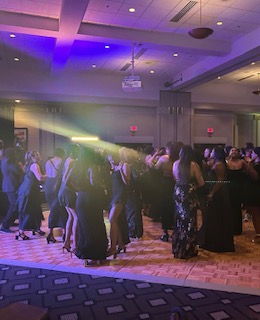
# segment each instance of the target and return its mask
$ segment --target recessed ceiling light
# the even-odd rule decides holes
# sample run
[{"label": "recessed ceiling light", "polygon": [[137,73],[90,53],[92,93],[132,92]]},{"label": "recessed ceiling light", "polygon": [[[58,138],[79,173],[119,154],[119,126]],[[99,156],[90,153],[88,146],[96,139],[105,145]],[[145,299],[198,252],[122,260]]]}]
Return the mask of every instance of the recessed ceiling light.
[{"label": "recessed ceiling light", "polygon": [[156,72],[154,70],[150,70],[150,73],[153,74]]},{"label": "recessed ceiling light", "polygon": [[175,57],[178,57],[178,53],[173,53],[174,58]]},{"label": "recessed ceiling light", "polygon": [[16,58],[15,56],[14,61],[19,61],[20,60],[17,56]]},{"label": "recessed ceiling light", "polygon": [[216,78],[219,80],[222,78],[219,76]]},{"label": "recessed ceiling light", "polygon": [[10,38],[15,38],[17,36],[14,34],[10,34]]},{"label": "recessed ceiling light", "polygon": [[254,60],[251,64],[251,65],[255,65],[255,64]]},{"label": "recessed ceiling light", "polygon": [[134,13],[136,11],[135,8],[129,8],[129,12]]},{"label": "recessed ceiling light", "polygon": [[20,99],[16,99],[15,101],[16,103],[20,103],[22,101]]},{"label": "recessed ceiling light", "polygon": [[109,45],[105,45],[105,48],[108,49],[111,47]]},{"label": "recessed ceiling light", "polygon": [[92,64],[92,68],[96,68],[96,64]]},{"label": "recessed ceiling light", "polygon": [[217,25],[221,26],[219,25],[223,25],[223,22],[222,21],[218,21],[217,24]]}]

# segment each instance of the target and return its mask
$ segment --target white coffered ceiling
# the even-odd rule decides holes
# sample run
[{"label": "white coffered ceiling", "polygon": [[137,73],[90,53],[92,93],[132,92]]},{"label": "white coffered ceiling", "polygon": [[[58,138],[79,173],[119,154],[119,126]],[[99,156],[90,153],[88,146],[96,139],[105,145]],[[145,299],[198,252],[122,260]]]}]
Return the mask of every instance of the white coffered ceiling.
[{"label": "white coffered ceiling", "polygon": [[[0,98],[8,99],[20,96],[23,98],[51,100],[58,96],[66,100],[70,96],[74,96],[71,100],[83,100],[90,96],[106,94],[106,90],[100,90],[101,84],[110,88],[109,97],[124,96],[119,84],[118,93],[113,87],[113,82],[119,82],[132,72],[131,64],[133,47],[135,58],[135,74],[141,77],[145,89],[141,97],[155,99],[154,90],[163,90],[166,82],[172,83],[171,88],[175,90],[191,90],[197,86],[207,82],[221,81],[229,85],[247,87],[250,92],[257,89],[257,75],[260,71],[260,0],[204,0],[200,1],[174,0],[0,0]],[[199,26],[208,27],[215,31],[211,36],[203,40],[193,39],[188,35],[188,31]],[[194,6],[177,22],[170,21],[191,1]],[[83,80],[86,79],[88,90],[84,91]],[[136,8],[134,13],[129,12],[129,8]],[[222,25],[217,25],[217,21],[223,21]],[[214,80],[220,75],[221,80]],[[13,39],[10,34],[16,34]],[[14,61],[15,56],[20,61]],[[178,53],[177,58],[172,55]]]}]

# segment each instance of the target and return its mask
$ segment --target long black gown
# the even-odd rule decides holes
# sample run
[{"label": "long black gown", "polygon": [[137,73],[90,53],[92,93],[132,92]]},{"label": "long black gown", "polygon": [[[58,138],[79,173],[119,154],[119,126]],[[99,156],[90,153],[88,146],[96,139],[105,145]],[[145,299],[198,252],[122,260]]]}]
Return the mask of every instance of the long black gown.
[{"label": "long black gown", "polygon": [[174,188],[174,194],[175,210],[174,212],[175,216],[174,229],[172,243],[172,252],[175,258],[183,259],[187,259],[192,257],[197,256],[198,252],[197,243],[197,209],[199,204],[195,184],[194,179],[190,178],[188,183],[182,184],[176,182]]},{"label": "long black gown", "polygon": [[237,169],[235,170],[227,169],[227,179],[229,183],[227,185],[228,187],[231,204],[232,215],[233,223],[233,229],[234,235],[240,235],[242,232],[242,214],[241,207],[243,196],[243,187],[246,181],[246,177],[244,172],[243,169]]},{"label": "long black gown", "polygon": [[123,204],[123,208],[118,218],[118,224],[121,234],[123,243],[126,245],[126,244],[130,243],[129,235],[129,231],[126,216],[126,205],[128,193],[128,188],[123,181],[119,170],[112,172],[112,191],[110,209],[114,204],[118,203],[122,203]]},{"label": "long black gown", "polygon": [[108,242],[104,220],[103,216],[104,194],[104,190],[100,187],[95,187],[91,185],[86,179],[81,179],[81,181],[79,184],[79,190],[76,202],[76,209],[78,220],[78,226],[79,230],[78,235],[78,245],[76,253],[75,253],[78,258],[83,259],[98,260],[102,260],[106,259],[107,253]]},{"label": "long black gown", "polygon": [[19,214],[19,229],[24,230],[39,230],[41,225],[41,221],[43,217],[41,205],[41,197],[40,193],[39,182],[32,171],[30,170],[30,166],[28,166],[25,171],[24,179],[18,190],[17,206]]},{"label": "long black gown", "polygon": [[253,168],[255,169],[258,174],[258,179],[256,180],[249,180],[244,191],[244,205],[247,207],[260,207],[260,162],[257,162],[253,164]]},{"label": "long black gown", "polygon": [[[206,213],[204,228],[205,226],[205,234],[204,243],[202,247],[207,250],[214,252],[234,252],[233,227],[231,204],[227,184],[226,181],[220,182],[220,187],[214,194],[211,201],[209,201]],[[213,181],[211,182],[211,189],[216,182],[216,177],[215,170],[212,169],[209,176],[209,181]]]},{"label": "long black gown", "polygon": [[58,177],[52,178],[47,177],[44,185],[45,195],[46,200],[49,206],[50,212],[48,220],[48,226],[50,229],[59,227],[64,229],[66,226],[67,216],[67,212],[64,206],[61,206],[58,199],[58,190],[55,190],[54,186],[55,186]]}]

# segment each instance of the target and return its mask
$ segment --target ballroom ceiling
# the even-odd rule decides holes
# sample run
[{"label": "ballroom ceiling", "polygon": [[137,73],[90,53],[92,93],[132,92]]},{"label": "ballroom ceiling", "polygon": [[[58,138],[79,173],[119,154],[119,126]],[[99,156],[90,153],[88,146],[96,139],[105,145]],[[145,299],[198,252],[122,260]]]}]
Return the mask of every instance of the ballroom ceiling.
[{"label": "ballroom ceiling", "polygon": [[[82,82],[86,77],[91,94],[95,95],[95,87],[105,83],[121,81],[126,76],[134,74],[140,76],[146,89],[151,85],[153,90],[147,91],[148,96],[156,89],[190,90],[199,85],[220,81],[227,85],[247,87],[250,92],[257,89],[258,84],[257,79],[260,72],[260,0],[204,0],[198,1],[176,0],[28,0],[0,0],[0,98],[11,99],[20,96],[28,99],[37,97],[51,101],[55,95],[69,94],[69,89],[74,88],[73,84]],[[189,30],[199,27],[211,28],[214,32],[207,39],[194,39],[188,34]],[[85,96],[81,89],[76,94]]]}]

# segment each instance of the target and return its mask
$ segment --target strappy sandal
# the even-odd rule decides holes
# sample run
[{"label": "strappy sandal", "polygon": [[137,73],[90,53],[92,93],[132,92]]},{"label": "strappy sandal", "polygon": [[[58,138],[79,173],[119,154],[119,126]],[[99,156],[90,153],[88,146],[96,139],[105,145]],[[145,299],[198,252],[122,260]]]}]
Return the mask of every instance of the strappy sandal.
[{"label": "strappy sandal", "polygon": [[22,240],[30,240],[30,238],[24,234],[19,232],[18,235],[15,235],[15,240],[19,240],[20,237]]}]

